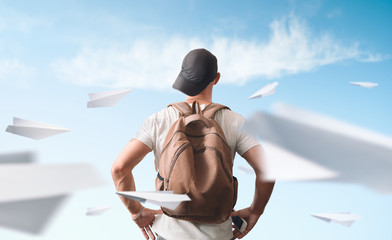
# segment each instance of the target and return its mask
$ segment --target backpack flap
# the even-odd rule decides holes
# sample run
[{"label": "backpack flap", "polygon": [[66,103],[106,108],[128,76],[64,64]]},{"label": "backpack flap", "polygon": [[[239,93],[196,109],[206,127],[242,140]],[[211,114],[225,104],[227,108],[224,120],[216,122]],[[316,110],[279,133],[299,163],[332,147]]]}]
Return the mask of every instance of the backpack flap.
[{"label": "backpack flap", "polygon": [[185,118],[185,122],[184,120],[185,126],[187,126],[192,123],[199,122],[203,123],[206,128],[209,128],[209,124],[204,117],[200,114],[195,114],[191,115]]},{"label": "backpack flap", "polygon": [[192,114],[192,110],[190,106],[185,102],[176,102],[178,103],[173,103],[168,105],[168,107],[171,106],[175,108],[180,114],[180,118],[181,117],[187,116]]},{"label": "backpack flap", "polygon": [[187,126],[192,123],[199,121],[204,124],[205,127],[209,128],[209,126],[208,121],[202,116],[204,116],[201,109],[200,105],[197,101],[193,101],[191,109],[187,103],[183,102],[172,104],[170,105],[173,106],[180,112],[181,116],[185,116],[185,126]]}]

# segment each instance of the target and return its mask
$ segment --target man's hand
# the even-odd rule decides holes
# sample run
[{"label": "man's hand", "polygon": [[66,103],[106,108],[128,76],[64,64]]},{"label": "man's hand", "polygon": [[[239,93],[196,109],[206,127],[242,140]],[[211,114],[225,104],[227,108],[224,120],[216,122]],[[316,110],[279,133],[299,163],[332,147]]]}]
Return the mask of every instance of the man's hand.
[{"label": "man's hand", "polygon": [[142,232],[142,233],[147,240],[151,238],[153,240],[155,240],[155,236],[153,233],[151,228],[153,223],[155,219],[155,215],[158,214],[163,214],[162,210],[155,210],[147,208],[144,208],[138,217],[136,216],[139,214],[132,214],[132,217],[135,218],[134,221],[139,227]]},{"label": "man's hand", "polygon": [[236,229],[233,231],[233,239],[239,238],[240,239],[244,237],[247,233],[251,231],[252,229],[256,224],[261,214],[257,213],[251,211],[250,207],[243,209],[231,213],[231,216],[238,216],[242,218],[247,222],[247,226],[243,233],[240,233],[238,229],[234,228]]},{"label": "man's hand", "polygon": [[243,233],[241,233],[237,230],[233,230],[233,239],[239,238],[240,239],[244,237],[255,225],[263,212],[272,193],[275,182],[273,181],[267,181],[263,179],[263,171],[264,152],[261,146],[257,145],[246,152],[242,155],[251,166],[255,172],[256,176],[255,187],[255,192],[253,201],[250,207],[233,212],[230,216],[239,216],[243,218],[247,222],[247,226]]}]

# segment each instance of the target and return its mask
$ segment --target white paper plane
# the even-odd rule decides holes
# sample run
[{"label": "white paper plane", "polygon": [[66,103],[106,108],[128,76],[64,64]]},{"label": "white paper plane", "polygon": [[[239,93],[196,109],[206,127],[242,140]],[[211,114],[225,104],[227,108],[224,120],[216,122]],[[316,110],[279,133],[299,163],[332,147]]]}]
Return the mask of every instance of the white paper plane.
[{"label": "white paper plane", "polygon": [[144,202],[149,203],[170,209],[174,210],[182,201],[191,201],[191,200],[188,195],[184,194],[174,194],[173,192],[169,191],[144,192],[126,191],[124,192],[117,192],[117,194],[122,196],[128,198],[144,203]]},{"label": "white paper plane", "polygon": [[344,226],[349,227],[357,220],[361,218],[359,215],[352,214],[347,212],[342,212],[344,213],[330,213],[316,214],[312,214],[313,217],[320,219],[327,222],[332,222],[337,223]]},{"label": "white paper plane", "polygon": [[55,214],[58,210],[64,203],[67,197],[66,195],[60,195],[58,196],[43,198],[24,200],[5,202],[0,203],[0,227],[2,227],[14,230],[28,233],[33,234],[41,234],[45,229],[48,225]]},{"label": "white paper plane", "polygon": [[326,168],[311,161],[286,150],[278,146],[265,141],[261,143],[265,152],[265,158],[263,164],[263,178],[266,180],[275,180],[277,179],[285,181],[295,181],[318,180],[335,178],[340,174],[330,169]]},{"label": "white paper plane", "polygon": [[104,183],[102,179],[91,165],[83,164],[52,164],[48,165],[28,163],[21,162],[1,164],[0,171],[0,187],[1,191],[0,198],[0,226],[30,233],[37,234],[42,232],[56,211],[64,201],[66,196],[76,191],[88,188],[100,186]]},{"label": "white paper plane", "polygon": [[372,88],[379,85],[377,84],[379,83],[367,82],[349,82],[350,84],[362,87],[368,88]]},{"label": "white paper plane", "polygon": [[87,164],[46,164],[17,163],[13,164],[2,164],[0,168],[0,187],[1,191],[0,198],[0,203],[6,202],[17,201],[50,197],[69,194],[79,190],[99,186],[104,184],[103,180],[93,167]]},{"label": "white paper plane", "polygon": [[275,93],[275,89],[278,85],[279,83],[275,81],[274,83],[268,84],[259,90],[249,97],[249,99],[259,98],[262,97],[274,94]]},{"label": "white paper plane", "polygon": [[87,108],[91,108],[106,107],[114,106],[116,104],[132,90],[130,89],[126,89],[124,90],[115,90],[102,92],[94,93],[90,93],[89,96],[90,100],[87,104]]},{"label": "white paper plane", "polygon": [[[269,181],[278,179],[285,181],[296,181],[317,180],[333,178],[339,175],[338,173],[319,165],[312,162],[286,150],[268,142],[264,141],[261,143],[265,153],[263,157],[262,167],[263,179]],[[244,166],[238,166],[238,169],[242,172],[248,174],[255,174],[252,168]]]},{"label": "white paper plane", "polygon": [[[275,114],[260,112],[255,113],[247,122],[246,127],[249,131],[257,136],[264,141],[280,148],[288,153],[326,169],[321,169],[326,175],[330,174],[328,181],[336,181],[362,184],[380,192],[387,193],[392,193],[392,138],[387,136],[364,129],[323,116],[282,104],[277,106]],[[277,163],[271,173],[286,180],[298,180],[298,176],[291,176],[285,175],[286,170]],[[320,180],[310,171],[301,171],[302,178],[309,180],[313,179]]]},{"label": "white paper plane", "polygon": [[111,206],[104,206],[100,207],[91,207],[87,209],[86,216],[94,216],[101,215],[108,211],[108,210],[112,208]]},{"label": "white paper plane", "polygon": [[45,123],[32,121],[13,117],[13,125],[9,125],[6,130],[6,132],[8,132],[19,135],[38,140],[58,134],[70,131],[69,129],[64,128],[49,124]]}]

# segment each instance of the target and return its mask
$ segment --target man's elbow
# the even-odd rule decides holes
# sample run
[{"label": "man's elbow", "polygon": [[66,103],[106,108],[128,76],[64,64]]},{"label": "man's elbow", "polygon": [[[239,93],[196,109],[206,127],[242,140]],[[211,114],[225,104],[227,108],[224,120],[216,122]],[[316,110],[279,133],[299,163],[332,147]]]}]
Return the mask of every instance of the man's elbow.
[{"label": "man's elbow", "polygon": [[117,179],[120,178],[125,175],[131,170],[129,169],[128,169],[123,165],[114,163],[112,166],[111,170],[111,174],[113,179]]}]

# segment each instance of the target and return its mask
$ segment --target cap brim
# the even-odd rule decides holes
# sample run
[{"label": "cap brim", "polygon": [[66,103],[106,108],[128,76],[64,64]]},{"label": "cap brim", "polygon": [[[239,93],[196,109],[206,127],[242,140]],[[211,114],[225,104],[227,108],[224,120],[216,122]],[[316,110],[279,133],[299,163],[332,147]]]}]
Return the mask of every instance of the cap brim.
[{"label": "cap brim", "polygon": [[193,96],[197,95],[205,89],[211,82],[212,81],[207,81],[197,82],[189,80],[182,75],[182,72],[180,72],[177,78],[172,87],[180,91],[189,96]]}]

